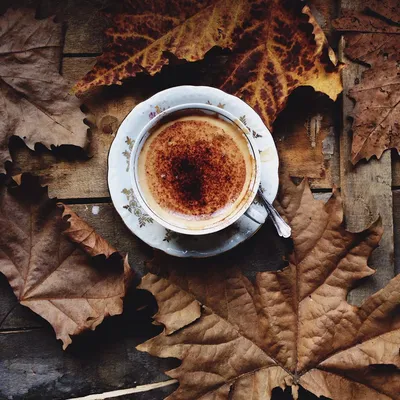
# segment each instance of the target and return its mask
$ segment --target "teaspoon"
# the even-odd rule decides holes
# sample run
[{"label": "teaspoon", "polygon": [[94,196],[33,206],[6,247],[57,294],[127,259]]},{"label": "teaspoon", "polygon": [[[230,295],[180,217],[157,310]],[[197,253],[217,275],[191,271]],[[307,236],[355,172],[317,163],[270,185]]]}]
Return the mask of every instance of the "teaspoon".
[{"label": "teaspoon", "polygon": [[259,187],[258,192],[258,193],[263,202],[263,203],[265,207],[268,212],[268,216],[272,221],[277,231],[278,235],[282,237],[287,238],[291,236],[291,229],[290,227],[284,220],[278,212],[274,207],[267,199]]}]

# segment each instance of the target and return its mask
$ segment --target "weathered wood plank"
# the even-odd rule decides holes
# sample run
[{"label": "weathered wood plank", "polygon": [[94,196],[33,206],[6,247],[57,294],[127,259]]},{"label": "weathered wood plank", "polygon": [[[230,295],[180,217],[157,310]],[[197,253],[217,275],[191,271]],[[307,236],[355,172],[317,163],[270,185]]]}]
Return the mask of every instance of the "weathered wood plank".
[{"label": "weathered wood plank", "polygon": [[36,9],[38,18],[43,18],[55,15],[58,21],[63,23],[65,27],[64,53],[75,54],[97,54],[102,52],[104,37],[103,32],[108,23],[105,16],[100,10],[107,5],[107,0],[93,1],[69,0],[70,1],[56,0],[2,0],[0,3],[0,14],[5,12],[10,7],[17,8],[26,7]]},{"label": "weathered wood plank", "polygon": [[398,151],[392,151],[392,186],[398,188],[400,188],[400,155],[396,152]]},{"label": "weathered wood plank", "polygon": [[64,23],[66,28],[64,46],[64,53],[75,54],[92,53],[101,53],[104,39],[103,34],[104,29],[107,25],[107,21],[105,16],[101,11],[102,7],[106,5],[107,1],[91,1],[71,0],[67,1],[57,0],[42,0],[38,12],[38,17],[44,17],[56,15],[58,20]]},{"label": "weathered wood plank", "polygon": [[[380,160],[372,159],[368,162],[361,161],[355,167],[350,162],[351,140],[351,123],[349,116],[354,106],[353,102],[348,96],[349,89],[359,82],[365,67],[346,59],[343,53],[346,40],[342,39],[340,49],[340,58],[348,65],[343,71],[343,83],[344,87],[343,100],[343,129],[340,142],[341,187],[344,203],[346,224],[349,231],[357,231],[365,229],[381,215],[384,232],[379,248],[375,250],[371,258],[369,265],[376,270],[376,274],[350,293],[349,300],[359,305],[363,298],[385,285],[394,275],[394,264],[393,255],[394,251],[393,234],[392,196],[391,187],[392,180],[391,171],[391,152],[385,152]],[[342,8],[355,8],[362,7],[361,2],[350,0],[342,0]]]},{"label": "weathered wood plank", "polygon": [[338,116],[338,106],[322,94],[317,94],[311,89],[301,88],[291,95],[288,105],[278,118],[274,125],[274,137],[280,159],[280,176],[309,177],[312,189],[330,188],[340,184],[339,173],[339,153]]},{"label": "weathered wood plank", "polygon": [[[124,313],[120,316],[108,318],[93,332],[87,333],[73,339],[73,343],[66,352],[62,352],[61,345],[56,339],[50,325],[19,305],[6,321],[5,326],[9,332],[0,332],[0,398],[25,399],[29,398],[58,399],[75,397],[164,380],[167,378],[160,372],[171,368],[171,361],[153,358],[147,354],[136,351],[135,346],[160,330],[151,324],[151,317],[156,309],[155,303],[147,292],[131,290],[125,300]],[[72,208],[114,246],[130,254],[129,258],[132,266],[144,273],[143,261],[152,257],[152,250],[133,235],[125,226],[110,203],[70,205]],[[223,256],[235,260],[251,280],[259,270],[275,270],[283,266],[283,256],[288,243],[277,236],[271,223],[266,223],[257,234],[242,245]],[[15,299],[4,278],[0,282],[0,305],[9,302],[11,306]],[[139,396],[135,394],[132,398],[147,400],[162,398],[174,388],[166,388],[159,392]],[[39,318],[41,330],[19,331],[26,324],[31,325],[30,317]],[[15,316],[16,311],[30,313],[25,323],[22,315]],[[207,259],[199,262],[207,264]]]},{"label": "weathered wood plank", "polygon": [[[89,332],[75,339],[65,353],[60,344],[54,337],[54,333],[50,327],[23,332],[7,333],[0,333],[0,398],[24,399],[61,399],[77,397],[95,393],[131,387],[170,379],[161,372],[177,365],[177,361],[157,359],[134,349],[138,344],[155,335],[161,329],[151,324],[150,309],[135,311],[142,304],[144,291],[137,291],[125,305],[126,311],[123,315],[107,319],[93,332]],[[164,397],[177,386],[170,386],[159,390],[155,393],[151,392],[133,395],[133,398],[147,400]]]},{"label": "weathered wood plank", "polygon": [[395,268],[395,273],[400,273],[400,190],[393,190],[393,206],[394,228],[394,248]]},{"label": "weathered wood plank", "polygon": [[96,61],[96,57],[64,57],[62,61],[61,73],[65,78],[74,83],[84,76],[88,72],[89,72],[92,67]]}]

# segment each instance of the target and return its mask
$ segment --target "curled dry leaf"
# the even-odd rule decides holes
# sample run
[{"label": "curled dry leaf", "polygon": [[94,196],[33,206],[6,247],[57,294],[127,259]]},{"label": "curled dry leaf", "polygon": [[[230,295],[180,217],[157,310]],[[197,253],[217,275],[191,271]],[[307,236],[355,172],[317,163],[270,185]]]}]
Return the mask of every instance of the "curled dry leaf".
[{"label": "curled dry leaf", "polygon": [[89,225],[78,216],[69,206],[59,203],[59,205],[63,210],[62,216],[68,221],[69,227],[62,232],[68,236],[70,240],[80,245],[86,253],[93,257],[102,254],[108,257],[117,251]]},{"label": "curled dry leaf", "polygon": [[20,136],[30,149],[34,150],[35,144],[40,142],[49,148],[67,144],[84,148],[88,145],[87,128],[83,121],[84,115],[80,109],[80,101],[74,96],[69,93],[70,85],[59,73],[59,62],[62,50],[62,24],[55,23],[52,18],[41,20],[34,19],[34,10],[13,10],[9,9],[0,19],[0,173],[5,172],[3,164],[11,159],[8,149],[9,138],[13,135]]},{"label": "curled dry leaf", "polygon": [[[369,159],[374,155],[380,158],[386,149],[393,148],[400,152],[400,76],[399,72],[400,52],[400,45],[399,4],[397,0],[387,0],[379,2],[371,1],[365,3],[366,8],[363,12],[347,11],[342,17],[334,22],[335,29],[346,32],[346,43],[345,54],[352,60],[371,67],[363,73],[361,81],[350,90],[349,94],[355,101],[355,106],[351,115],[353,119],[353,138],[351,160],[354,164],[364,158]],[[397,7],[397,16],[394,11]]]},{"label": "curled dry leaf", "polygon": [[298,186],[286,181],[280,192],[277,206],[292,228],[294,246],[285,269],[275,272],[259,272],[252,283],[239,269],[230,266],[218,265],[196,269],[192,265],[178,265],[178,261],[166,257],[161,260],[161,272],[157,275],[150,273],[143,278],[141,288],[151,291],[156,297],[159,308],[154,320],[166,326],[163,333],[139,346],[138,349],[159,357],[176,357],[182,361],[181,366],[166,373],[180,382],[179,388],[167,399],[234,399],[270,399],[272,388],[291,385],[295,397],[298,384],[319,396],[344,400],[380,400],[399,399],[400,387],[400,276],[394,279],[384,288],[369,298],[358,308],[346,302],[348,291],[360,279],[374,273],[367,265],[367,259],[380,240],[382,229],[380,220],[363,232],[351,233],[344,230],[342,201],[337,191],[326,204],[314,198],[305,180]]},{"label": "curled dry leaf", "polygon": [[257,110],[270,128],[278,113],[283,109],[290,93],[297,87],[307,85],[325,93],[334,100],[342,90],[339,71],[334,54],[327,44],[326,38],[307,7],[294,0],[241,0],[232,2],[227,0],[196,2],[155,0],[147,2],[129,2],[125,9],[130,13],[118,14],[113,19],[113,26],[105,32],[109,42],[93,69],[74,87],[78,95],[100,85],[121,84],[123,79],[134,76],[141,71],[153,75],[169,62],[166,53],[171,53],[180,59],[195,61],[202,59],[207,52],[215,46],[232,49],[234,53],[224,68],[226,75],[218,78],[217,86],[242,98]]},{"label": "curled dry leaf", "polygon": [[[133,274],[126,260],[109,245],[75,214],[66,207],[63,219],[61,207],[57,207],[55,199],[48,199],[47,189],[40,186],[37,178],[23,174],[20,185],[8,188],[3,185],[0,189],[0,270],[7,278],[19,302],[44,318],[53,326],[58,339],[62,340],[64,350],[71,342],[71,336],[88,329],[94,330],[107,316],[122,314],[123,298]],[[106,256],[89,257],[102,254]],[[79,244],[72,243],[66,235],[74,242]]]}]

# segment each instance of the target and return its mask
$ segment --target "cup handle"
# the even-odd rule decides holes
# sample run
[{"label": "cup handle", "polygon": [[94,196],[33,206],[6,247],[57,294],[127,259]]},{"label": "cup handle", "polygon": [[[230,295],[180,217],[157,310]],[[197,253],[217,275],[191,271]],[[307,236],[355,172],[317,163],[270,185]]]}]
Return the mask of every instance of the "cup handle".
[{"label": "cup handle", "polygon": [[254,222],[259,224],[260,225],[264,224],[265,221],[268,215],[269,214],[265,215],[261,214],[252,204],[245,212],[244,215],[245,215]]}]

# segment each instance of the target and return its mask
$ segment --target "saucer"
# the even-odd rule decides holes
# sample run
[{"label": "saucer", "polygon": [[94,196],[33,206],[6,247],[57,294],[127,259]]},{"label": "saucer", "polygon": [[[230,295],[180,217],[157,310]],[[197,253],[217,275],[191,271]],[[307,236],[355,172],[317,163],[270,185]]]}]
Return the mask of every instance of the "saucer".
[{"label": "saucer", "polygon": [[[108,183],[111,196],[114,205],[124,222],[133,233],[147,244],[168,254],[179,257],[208,257],[217,255],[228,251],[252,236],[262,226],[245,215],[244,215],[233,224],[222,230],[211,234],[198,236],[180,234],[165,228],[145,213],[134,196],[129,171],[129,165],[131,153],[136,137],[147,122],[163,111],[171,107],[188,103],[196,103],[211,104],[225,109],[238,118],[249,130],[252,134],[260,154],[261,162],[261,188],[268,200],[272,203],[277,193],[279,181],[278,174],[279,159],[273,139],[269,131],[255,111],[243,101],[216,88],[201,86],[179,86],[159,92],[147,100],[137,105],[128,115],[120,126],[110,149],[108,161]],[[257,219],[265,222],[267,211],[256,196],[252,206],[256,211],[258,215]]]}]

